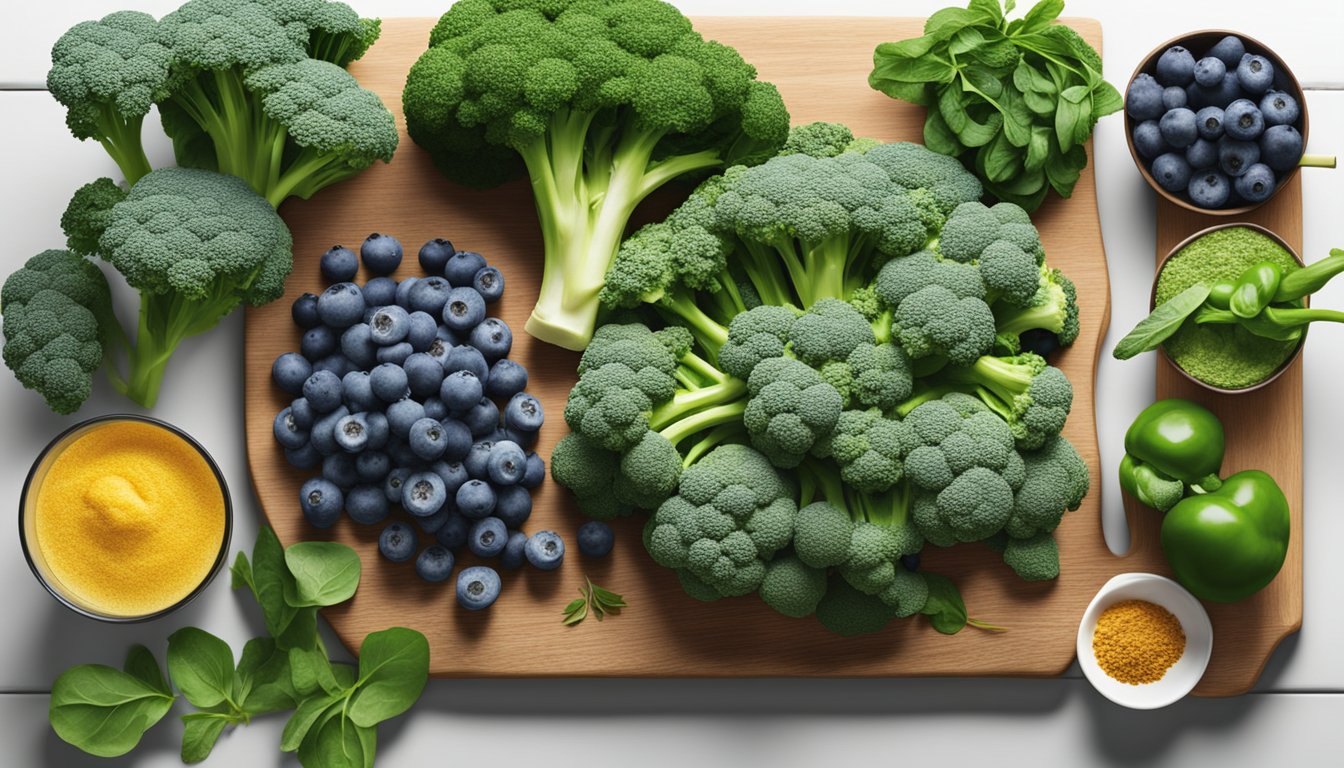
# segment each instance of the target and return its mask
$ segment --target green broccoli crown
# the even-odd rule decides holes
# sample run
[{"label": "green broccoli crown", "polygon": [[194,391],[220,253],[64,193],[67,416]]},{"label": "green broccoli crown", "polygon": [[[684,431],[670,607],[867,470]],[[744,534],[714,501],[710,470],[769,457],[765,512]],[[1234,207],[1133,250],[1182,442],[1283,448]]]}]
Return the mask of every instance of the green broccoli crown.
[{"label": "green broccoli crown", "polygon": [[880,270],[873,284],[874,291],[878,299],[887,307],[895,309],[908,297],[925,286],[938,285],[948,289],[958,298],[985,298],[986,292],[984,281],[978,269],[971,265],[945,259],[931,250],[921,250],[909,255],[891,259]]},{"label": "green broccoli crown", "polygon": [[750,399],[742,416],[743,423],[751,437],[752,444],[777,466],[787,468],[797,466],[816,443],[831,432],[843,408],[843,400],[835,388],[824,380],[818,372],[796,359],[782,357],[764,360],[755,366],[748,380]]},{"label": "green broccoli crown", "polygon": [[294,62],[306,57],[304,47],[309,37],[302,23],[283,24],[264,4],[231,0],[189,0],[176,10],[163,17],[159,22],[164,42],[173,52],[173,80],[191,77],[201,71],[248,69],[283,62]]},{"label": "green broccoli crown", "polygon": [[728,327],[727,340],[719,352],[718,360],[721,368],[730,375],[745,380],[749,379],[754,369],[762,360],[784,356],[792,328],[798,316],[789,308],[773,305],[763,305],[751,309],[734,317]]},{"label": "green broccoli crown", "polygon": [[58,250],[46,250],[32,257],[19,269],[9,275],[0,291],[0,311],[7,311],[11,305],[28,304],[40,291],[51,290],[66,296],[79,305],[88,308],[98,319],[111,318],[112,308],[110,290],[105,277],[95,264],[68,251]]},{"label": "green broccoli crown", "polygon": [[550,461],[552,478],[575,495],[580,512],[597,519],[609,519],[619,516],[627,516],[633,512],[632,506],[617,499],[613,490],[618,475],[619,455],[604,449],[595,442],[574,431],[561,439],[553,450]]},{"label": "green broccoli crown", "polygon": [[941,375],[944,380],[964,383],[976,387],[976,394],[1009,425],[1020,449],[1029,450],[1041,447],[1046,441],[1061,432],[1071,409],[1073,394],[1072,385],[1062,371],[1049,365],[1042,357],[1033,353],[1024,353],[1008,358],[985,356],[977,359],[968,369],[948,368]]},{"label": "green broccoli crown", "polygon": [[617,475],[613,486],[607,493],[613,493],[621,503],[640,509],[656,509],[675,492],[682,470],[682,458],[675,445],[657,432],[648,431],[621,456]]},{"label": "green broccoli crown", "polygon": [[833,157],[847,151],[855,141],[855,136],[849,128],[841,124],[824,122],[819,121],[793,127],[790,131],[787,140],[778,154],[783,155],[801,154],[818,158]]},{"label": "green broccoli crown", "polygon": [[655,303],[669,295],[684,291],[719,291],[726,268],[726,247],[722,240],[699,226],[678,227],[666,221],[645,225],[624,241],[605,277],[605,283],[598,298],[604,306],[614,308],[629,308],[645,303]]},{"label": "green broccoli crown", "polygon": [[807,565],[795,555],[786,553],[775,557],[766,564],[765,573],[758,591],[764,602],[779,613],[796,618],[812,615],[827,591],[827,576],[825,570]]},{"label": "green broccoli crown", "polygon": [[893,609],[876,596],[865,594],[849,584],[844,578],[836,574],[831,577],[824,596],[816,607],[816,617],[828,630],[844,637],[851,637],[878,632],[886,626],[895,615]]},{"label": "green broccoli crown", "polygon": [[1005,525],[1006,534],[1015,538],[1024,539],[1052,531],[1058,526],[1064,513],[1077,508],[1089,489],[1090,479],[1087,466],[1069,441],[1061,436],[1049,438],[1038,450],[1022,452],[1025,471],[1024,481],[1015,494],[1013,513]]},{"label": "green broccoli crown", "polygon": [[895,311],[893,319],[893,333],[910,357],[914,359],[940,355],[957,365],[968,365],[990,350],[995,340],[994,316],[989,307],[983,300],[972,297],[960,298],[950,290],[936,284],[921,288],[901,302]]},{"label": "green broccoli crown", "polygon": [[848,485],[862,492],[873,493],[889,490],[903,478],[904,457],[917,444],[901,421],[886,418],[878,409],[842,411],[832,433],[814,446],[813,453],[821,457],[833,459],[839,467],[841,479]]},{"label": "green broccoli crown", "polygon": [[564,411],[564,418],[571,429],[609,451],[623,451],[641,440],[649,428],[648,421],[654,405],[670,399],[675,391],[675,382],[669,375],[650,367],[634,369],[624,363],[612,362],[585,371],[570,393]]},{"label": "green broccoli crown", "polygon": [[815,569],[841,565],[848,557],[853,523],[847,511],[820,500],[800,509],[796,519],[793,545],[796,553],[803,562]]},{"label": "green broccoli crown", "polygon": [[99,252],[121,272],[131,286],[147,294],[177,293],[189,301],[228,295],[257,306],[279,298],[292,265],[292,240],[288,229],[272,207],[243,181],[235,177],[196,169],[164,168],[144,176],[110,212],[109,223],[100,240]]},{"label": "green broccoli crown", "polygon": [[990,209],[977,201],[963,203],[953,210],[943,227],[938,244],[939,251],[946,258],[957,262],[978,264],[985,285],[991,295],[1016,307],[1030,304],[1037,291],[1041,278],[1038,270],[1045,256],[1038,234],[1023,210],[1011,203],[999,203]]},{"label": "green broccoli crown", "polygon": [[796,357],[814,368],[820,368],[828,362],[845,360],[861,345],[874,345],[876,341],[873,329],[868,320],[854,307],[843,301],[831,298],[824,298],[817,301],[792,324],[789,333],[790,348]]},{"label": "green broccoli crown", "polygon": [[168,92],[168,74],[173,54],[163,42],[158,22],[148,14],[136,11],[118,11],[95,21],[80,22],[63,34],[52,48],[52,66],[47,75],[47,89],[67,110],[67,124],[76,137],[102,139],[114,133],[108,120],[137,121]]},{"label": "green broccoli crown", "polygon": [[791,487],[765,457],[745,445],[729,444],[716,448],[681,474],[678,494],[660,505],[649,523],[646,546],[653,559],[667,568],[684,569],[722,596],[737,596],[757,590],[765,576],[765,562],[790,542],[797,510]]},{"label": "green broccoli crown", "polygon": [[912,395],[914,383],[911,362],[903,349],[896,344],[861,344],[852,351],[846,361],[846,365],[852,375],[848,394],[852,401],[862,406],[877,408],[886,411],[894,408]]},{"label": "green broccoli crown", "polygon": [[1027,538],[1007,538],[1002,554],[1004,562],[1021,578],[1028,581],[1052,580],[1058,577],[1060,571],[1059,548],[1053,533],[1046,531]]},{"label": "green broccoli crown", "polygon": [[330,156],[328,173],[340,170],[351,176],[377,160],[390,161],[398,145],[398,135],[394,118],[375,93],[361,87],[352,75],[340,66],[324,60],[305,58],[294,62],[277,63],[250,71],[244,78],[244,85],[260,97],[263,112],[283,126],[297,147],[316,151]]},{"label": "green broccoli crown", "polygon": [[112,208],[126,198],[127,192],[110,178],[103,177],[82,186],[74,193],[61,219],[61,226],[67,237],[67,246],[72,252],[84,256],[92,256],[98,254],[99,242],[109,222]]},{"label": "green broccoli crown", "polygon": [[346,4],[327,0],[267,0],[266,9],[291,35],[302,42],[309,57],[330,62],[342,67],[362,57],[378,38],[381,31],[379,19],[363,19]]},{"label": "green broccoli crown", "polygon": [[1073,282],[1057,269],[1041,266],[1038,290],[1026,307],[1002,307],[997,315],[997,327],[998,341],[1010,354],[1017,354],[1021,349],[1020,336],[1028,331],[1043,330],[1054,334],[1062,346],[1068,346],[1076,340],[1080,330],[1076,288]]},{"label": "green broccoli crown", "polygon": [[935,230],[941,227],[942,221],[960,204],[981,199],[983,189],[978,179],[955,158],[941,155],[928,149],[923,144],[908,142],[898,142],[875,146],[864,153],[865,158],[885,169],[892,181],[908,190],[920,193],[921,205],[925,199],[938,218],[930,222]]}]

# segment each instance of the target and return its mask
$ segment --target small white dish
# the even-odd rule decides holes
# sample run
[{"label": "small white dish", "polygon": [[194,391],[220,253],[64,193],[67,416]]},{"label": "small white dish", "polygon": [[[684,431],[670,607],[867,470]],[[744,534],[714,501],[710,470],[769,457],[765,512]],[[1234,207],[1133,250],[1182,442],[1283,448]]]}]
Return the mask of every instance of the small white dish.
[{"label": "small white dish", "polygon": [[[1128,573],[1115,576],[1102,587],[1084,612],[1077,635],[1077,657],[1085,676],[1099,693],[1119,705],[1134,709],[1158,709],[1178,701],[1190,692],[1203,676],[1212,652],[1213,629],[1208,614],[1198,600],[1176,582],[1159,575],[1144,573]],[[1092,647],[1093,637],[1099,616],[1109,607],[1124,600],[1144,600],[1166,608],[1179,620],[1186,637],[1185,651],[1181,658],[1156,682],[1138,685],[1123,683],[1107,675],[1099,666]]]}]

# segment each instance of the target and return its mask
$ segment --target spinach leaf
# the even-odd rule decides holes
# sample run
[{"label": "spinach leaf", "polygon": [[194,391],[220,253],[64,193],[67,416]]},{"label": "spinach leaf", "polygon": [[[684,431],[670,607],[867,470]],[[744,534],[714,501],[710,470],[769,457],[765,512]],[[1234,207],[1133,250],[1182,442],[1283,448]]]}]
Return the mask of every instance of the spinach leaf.
[{"label": "spinach leaf", "polygon": [[284,585],[285,602],[294,607],[331,606],[348,600],[354,595],[360,579],[361,563],[358,554],[348,546],[334,542],[300,542],[289,547],[284,554],[285,564],[294,578]]},{"label": "spinach leaf", "polygon": [[365,768],[372,766],[376,742],[376,732],[373,727],[360,727],[334,707],[333,712],[310,732],[298,751],[299,762],[306,768]]},{"label": "spinach leaf", "polygon": [[320,688],[327,693],[337,693],[343,689],[336,679],[330,662],[326,653],[318,649],[290,648],[289,653],[289,662],[294,686],[302,695],[308,695]]},{"label": "spinach leaf", "polygon": [[135,747],[144,733],[168,713],[176,697],[145,682],[138,677],[105,665],[81,665],[65,670],[53,684],[50,703],[49,720],[55,732],[61,739],[90,754],[101,757],[113,757],[123,755]]},{"label": "spinach leaf", "polygon": [[1186,319],[1200,308],[1208,297],[1211,288],[1200,282],[1188,288],[1155,308],[1153,312],[1116,344],[1112,355],[1117,359],[1129,359],[1141,353],[1156,349],[1185,323]]},{"label": "spinach leaf", "polygon": [[168,672],[174,683],[188,701],[199,708],[212,707],[232,700],[235,671],[233,654],[227,643],[218,637],[194,627],[186,627],[170,635],[167,654]]},{"label": "spinach leaf", "polygon": [[933,628],[942,634],[956,634],[966,625],[968,617],[965,606],[959,591],[949,579],[940,575],[926,573],[925,577],[929,590],[928,598],[921,612],[928,617]]},{"label": "spinach leaf", "polygon": [[277,537],[271,529],[263,526],[259,531],[254,547],[251,568],[254,596],[261,607],[268,632],[277,639],[283,634],[298,612],[284,600],[286,589],[293,589],[293,577],[285,563],[284,551]]},{"label": "spinach leaf", "polygon": [[164,677],[158,662],[151,652],[144,645],[136,644],[131,647],[123,667],[125,672],[145,683],[154,689],[162,692],[167,695],[174,695],[172,689]]},{"label": "spinach leaf", "polygon": [[218,739],[231,720],[227,714],[201,712],[188,714],[183,716],[184,729],[181,750],[181,758],[184,763],[197,763],[208,757]]},{"label": "spinach leaf", "polygon": [[288,653],[278,648],[273,638],[252,638],[244,647],[236,672],[238,688],[235,692],[235,699],[249,716],[290,709],[296,705],[300,696],[293,685]]},{"label": "spinach leaf", "polygon": [[348,711],[349,718],[358,726],[369,726],[400,715],[412,706],[419,697],[427,681],[429,661],[429,646],[423,634],[411,629],[396,627],[368,635],[362,644],[359,655],[359,678]]},{"label": "spinach leaf", "polygon": [[292,752],[300,748],[313,726],[333,709],[339,711],[343,696],[334,694],[307,698],[302,701],[286,723],[282,735],[280,747],[283,752]]}]

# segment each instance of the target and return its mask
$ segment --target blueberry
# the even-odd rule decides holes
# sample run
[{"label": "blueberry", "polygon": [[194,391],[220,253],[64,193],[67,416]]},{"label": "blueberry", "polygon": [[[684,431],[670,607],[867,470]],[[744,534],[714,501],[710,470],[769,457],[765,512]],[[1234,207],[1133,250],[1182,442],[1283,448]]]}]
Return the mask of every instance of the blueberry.
[{"label": "blueberry", "polygon": [[486,517],[477,521],[472,525],[468,535],[467,544],[469,550],[474,554],[483,558],[491,558],[497,556],[503,549],[507,542],[508,536],[508,531],[503,521],[496,517]]},{"label": "blueberry", "polygon": [[1264,95],[1259,104],[1259,108],[1263,116],[1266,126],[1285,125],[1293,124],[1300,118],[1300,108],[1296,99],[1291,95],[1282,91],[1271,89]]},{"label": "blueberry", "polygon": [[607,523],[597,520],[591,520],[578,527],[576,538],[579,550],[582,555],[590,557],[603,557],[610,553],[614,544],[614,534],[611,528]]},{"label": "blueberry", "polygon": [[412,451],[420,458],[426,461],[434,461],[442,456],[446,446],[446,439],[445,432],[440,422],[434,419],[426,417],[415,422],[410,429],[408,441]]},{"label": "blueberry", "polygon": [[362,412],[382,409],[383,405],[373,393],[370,380],[370,374],[365,371],[353,371],[342,377],[342,391],[343,403],[353,412]]},{"label": "blueberry", "polygon": [[383,492],[382,485],[392,468],[390,457],[381,450],[367,450],[357,455],[355,459],[355,467],[359,480],[363,483],[378,483],[379,494]]},{"label": "blueberry", "polygon": [[322,478],[312,478],[303,483],[300,490],[300,500],[304,517],[311,526],[321,529],[329,528],[338,520],[344,503],[342,491],[333,483]]},{"label": "blueberry", "polygon": [[539,486],[544,480],[546,473],[544,460],[535,452],[529,452],[527,455],[527,464],[524,475],[519,484],[523,488],[531,490]]},{"label": "blueberry", "polygon": [[510,532],[507,542],[499,557],[500,566],[511,570],[520,568],[526,560],[524,552],[528,536],[523,532],[515,530]]},{"label": "blueberry", "polygon": [[481,566],[473,566],[462,570],[458,576],[456,584],[456,596],[459,605],[466,610],[473,611],[486,609],[495,602],[500,593],[501,583],[497,572],[492,568]]},{"label": "blueberry", "polygon": [[535,432],[540,429],[544,422],[544,413],[541,402],[530,394],[524,392],[514,395],[508,402],[503,412],[504,424],[507,428],[524,432]]},{"label": "blueberry", "polygon": [[1174,153],[1165,153],[1154,160],[1151,171],[1154,178],[1163,189],[1175,193],[1185,190],[1190,182],[1191,168],[1184,156]]},{"label": "blueberry", "polygon": [[471,478],[487,481],[489,480],[489,458],[494,442],[487,440],[481,440],[472,445],[467,455],[462,462],[468,474]]},{"label": "blueberry", "polygon": [[422,352],[417,352],[407,357],[402,366],[406,374],[411,395],[422,401],[438,394],[445,376],[442,366],[427,354]]},{"label": "blueberry", "polygon": [[485,394],[493,398],[508,398],[524,390],[528,382],[528,374],[526,368],[515,361],[506,358],[498,360],[490,367]]},{"label": "blueberry", "polygon": [[1198,131],[1201,138],[1211,141],[1215,141],[1223,136],[1224,109],[1214,106],[1202,108],[1196,115],[1196,122]]},{"label": "blueberry", "polygon": [[367,448],[371,450],[382,450],[387,447],[390,437],[390,427],[387,416],[383,412],[373,411],[364,414],[369,437]]},{"label": "blueberry", "polygon": [[437,420],[442,420],[448,418],[449,414],[449,410],[442,400],[435,395],[425,398],[422,402],[426,417]]},{"label": "blueberry", "polygon": [[342,354],[338,352],[322,358],[313,363],[313,368],[314,372],[322,371],[329,372],[340,378],[350,371],[355,369],[355,365]]},{"label": "blueberry", "polygon": [[502,428],[497,431],[498,435],[491,438],[492,442],[507,441],[511,441],[516,443],[526,450],[532,450],[538,442],[539,436],[539,431],[524,431],[513,428]]},{"label": "blueberry", "polygon": [[1226,73],[1227,68],[1223,61],[1214,56],[1207,56],[1196,62],[1194,70],[1194,80],[1199,85],[1210,88],[1218,86]]},{"label": "blueberry", "polygon": [[1165,142],[1170,146],[1177,149],[1182,149],[1190,145],[1198,136],[1194,112],[1184,107],[1171,110],[1164,114],[1159,122],[1159,129]]},{"label": "blueberry", "polygon": [[374,275],[389,275],[396,271],[402,261],[403,251],[401,243],[394,237],[372,232],[360,246],[360,255],[368,272]]},{"label": "blueberry", "polygon": [[334,245],[320,257],[320,271],[323,278],[329,283],[353,281],[358,271],[359,263],[358,258],[354,252],[340,245]]},{"label": "blueberry", "polygon": [[559,567],[563,559],[565,549],[563,540],[554,531],[542,531],[534,534],[530,537],[525,546],[525,555],[528,561],[535,567],[541,570],[553,570]]},{"label": "blueberry", "polygon": [[1245,53],[1244,43],[1237,36],[1229,35],[1222,39],[1209,50],[1207,55],[1220,59],[1228,69],[1236,68]]},{"label": "blueberry", "polygon": [[356,485],[345,495],[345,511],[354,522],[364,525],[376,524],[386,519],[390,510],[389,504],[380,487],[369,485]]},{"label": "blueberry", "polygon": [[1184,88],[1177,86],[1169,86],[1163,90],[1162,97],[1163,107],[1168,110],[1187,106],[1187,94]]},{"label": "blueberry", "polygon": [[384,557],[393,562],[404,562],[409,560],[415,555],[417,547],[417,538],[414,530],[404,522],[394,521],[384,528],[379,537],[379,551]]},{"label": "blueberry", "polygon": [[330,355],[339,349],[339,337],[333,328],[323,325],[319,325],[305,331],[300,340],[300,352],[308,360],[314,362]]},{"label": "blueberry", "polygon": [[367,281],[362,288],[366,303],[371,307],[382,307],[396,304],[396,297],[397,281],[390,277],[380,276]]},{"label": "blueberry", "polygon": [[468,250],[454,253],[447,261],[442,274],[453,286],[470,286],[476,273],[487,266],[486,261],[482,255]]},{"label": "blueberry", "polygon": [[1226,135],[1233,139],[1241,141],[1254,141],[1262,134],[1265,126],[1263,116],[1258,107],[1251,101],[1247,99],[1238,99],[1226,107],[1224,118],[1224,130]]},{"label": "blueberry", "polygon": [[437,338],[438,324],[434,316],[422,311],[415,311],[410,313],[410,325],[406,340],[414,352],[426,352]]},{"label": "blueberry", "polygon": [[1158,119],[1165,111],[1162,105],[1162,88],[1152,76],[1141,72],[1131,83],[1126,93],[1125,102],[1126,113],[1133,119],[1138,120]]},{"label": "blueberry", "polygon": [[454,565],[454,558],[451,552],[441,545],[435,544],[428,547],[420,553],[416,560],[415,569],[418,576],[428,582],[435,583],[443,582],[451,576]]},{"label": "blueberry", "polygon": [[417,471],[425,469],[423,461],[413,452],[408,443],[402,440],[398,440],[391,443],[386,449],[395,466],[407,467]]},{"label": "blueberry", "polygon": [[1192,54],[1182,46],[1173,46],[1163,53],[1158,59],[1155,70],[1158,83],[1167,86],[1185,86],[1193,80],[1195,67],[1195,60]]},{"label": "blueberry", "polygon": [[435,317],[440,315],[452,289],[451,284],[445,278],[437,276],[430,276],[418,280],[408,293],[408,297],[411,310],[424,312]]},{"label": "blueberry", "polygon": [[489,484],[479,479],[467,480],[458,490],[455,499],[456,507],[461,514],[469,519],[479,519],[489,516],[494,510],[496,503],[496,495]]},{"label": "blueberry", "polygon": [[1242,90],[1235,72],[1230,71],[1225,74],[1221,84],[1212,88],[1207,88],[1199,85],[1194,86],[1197,96],[1197,104],[1195,99],[1191,100],[1192,105],[1199,108],[1210,106],[1224,108],[1233,101],[1243,96]]},{"label": "blueberry", "polygon": [[1230,195],[1231,186],[1226,176],[1216,171],[1206,171],[1194,175],[1187,191],[1191,199],[1196,205],[1208,209],[1216,209],[1225,205]]},{"label": "blueberry", "polygon": [[441,529],[448,519],[457,513],[452,504],[445,504],[439,511],[427,517],[414,519],[422,532],[429,535],[434,535]]},{"label": "blueberry", "polygon": [[409,391],[407,372],[399,365],[388,363],[384,363],[374,367],[369,376],[371,387],[374,395],[384,402],[393,403],[406,397]]},{"label": "blueberry", "polygon": [[1303,155],[1303,139],[1297,129],[1290,125],[1275,125],[1268,128],[1260,138],[1261,160],[1272,169],[1281,173],[1287,172],[1297,165]]},{"label": "blueberry", "polygon": [[412,474],[403,482],[401,503],[404,509],[410,514],[417,517],[426,517],[437,512],[446,504],[448,499],[443,481],[436,473],[425,471]]},{"label": "blueberry", "polygon": [[487,459],[487,469],[490,482],[497,487],[513,485],[520,481],[525,472],[526,466],[526,456],[522,448],[517,444],[511,441],[501,441],[493,444]]},{"label": "blueberry", "polygon": [[474,328],[484,320],[486,315],[486,307],[484,299],[473,287],[461,287],[451,289],[447,300],[441,310],[444,325],[454,332],[465,333]]},{"label": "blueberry", "polygon": [[502,273],[496,267],[488,266],[477,271],[472,280],[471,285],[482,297],[487,304],[494,303],[502,297],[505,285]]},{"label": "blueberry", "polygon": [[318,314],[323,323],[334,328],[343,329],[361,321],[366,308],[362,292],[358,286],[351,282],[342,282],[331,285],[318,297],[317,308]]},{"label": "blueberry", "polygon": [[341,353],[362,370],[372,368],[376,363],[376,355],[379,347],[375,344],[368,324],[360,323],[349,327],[342,333],[340,343]]},{"label": "blueberry", "polygon": [[1158,122],[1154,120],[1146,120],[1135,127],[1132,137],[1135,148],[1141,157],[1150,159],[1170,150],[1161,133]]},{"label": "blueberry", "polygon": [[472,346],[454,346],[449,352],[444,366],[446,373],[450,374],[462,370],[471,371],[482,383],[483,388],[488,382],[489,366],[481,353]]},{"label": "blueberry", "polygon": [[486,398],[482,398],[476,405],[462,414],[461,419],[471,432],[474,437],[478,437],[489,434],[499,427],[500,414],[498,408],[494,402]]},{"label": "blueberry", "polygon": [[349,410],[343,405],[328,413],[323,415],[315,421],[310,431],[310,441],[314,448],[323,456],[328,456],[340,452],[341,448],[335,441],[336,424],[342,419],[349,414]]},{"label": "blueberry", "polygon": [[449,348],[462,344],[461,338],[456,334],[439,323],[436,327],[436,338],[445,342]]},{"label": "blueberry", "polygon": [[451,551],[457,551],[465,546],[470,528],[472,522],[454,510],[444,521],[435,534],[437,542]]},{"label": "blueberry", "polygon": [[389,471],[383,485],[384,496],[391,502],[400,503],[402,496],[402,491],[407,479],[412,473],[409,469],[402,467],[398,467]]},{"label": "blueberry", "polygon": [[297,395],[301,393],[305,382],[312,374],[312,364],[299,353],[287,352],[278,356],[275,360],[272,367],[272,378],[275,384],[288,394]]},{"label": "blueberry", "polygon": [[313,469],[320,465],[322,458],[321,454],[310,443],[306,443],[298,449],[283,448],[283,452],[286,462],[295,469],[306,470]]},{"label": "blueberry", "polygon": [[335,426],[334,439],[338,446],[348,453],[357,453],[364,450],[368,446],[369,432],[365,413],[353,413],[337,421]]},{"label": "blueberry", "polygon": [[376,358],[377,362],[382,363],[386,363],[400,366],[410,355],[414,353],[414,349],[410,343],[406,342],[401,342],[385,347],[379,347],[377,351]]},{"label": "blueberry", "polygon": [[521,527],[529,518],[532,511],[532,502],[531,497],[527,490],[518,485],[511,485],[496,489],[496,504],[493,514],[504,522],[509,528],[514,529]]},{"label": "blueberry", "polygon": [[460,370],[449,374],[443,379],[439,393],[440,398],[451,412],[458,413],[466,412],[482,399],[484,394],[484,389],[479,378],[471,370]]},{"label": "blueberry", "polygon": [[305,292],[294,301],[291,307],[291,314],[293,322],[302,329],[310,329],[319,325],[321,321],[317,311],[317,295]]},{"label": "blueberry", "polygon": [[1262,163],[1255,163],[1249,167],[1245,173],[1234,180],[1234,190],[1248,203],[1255,204],[1263,202],[1271,196],[1276,188],[1276,177],[1274,171],[1268,166]]},{"label": "blueberry", "polygon": [[899,560],[900,564],[905,570],[913,572],[918,571],[921,563],[921,558],[919,553],[907,555],[903,555]]},{"label": "blueberry", "polygon": [[491,317],[483,320],[471,330],[468,340],[469,344],[477,349],[487,361],[492,363],[506,357],[510,351],[513,339],[511,329],[502,319]]},{"label": "blueberry", "polygon": [[366,327],[373,342],[379,346],[389,346],[405,341],[410,329],[410,317],[408,312],[401,307],[394,304],[377,308],[372,315]]},{"label": "blueberry", "polygon": [[291,407],[286,407],[278,413],[273,422],[273,433],[276,440],[283,448],[294,450],[300,449],[309,442],[309,432],[298,427],[293,417]]},{"label": "blueberry", "polygon": [[1206,139],[1201,138],[1187,148],[1185,154],[1185,159],[1189,166],[1196,171],[1216,166],[1218,161],[1216,144]]},{"label": "blueberry", "polygon": [[455,252],[455,248],[451,242],[443,238],[435,238],[423,244],[418,252],[418,260],[421,267],[426,274],[435,275],[442,275],[445,266],[450,258]]},{"label": "blueberry", "polygon": [[452,344],[436,336],[429,344],[424,353],[433,359],[442,369],[446,363],[448,356],[452,348]]},{"label": "blueberry", "polygon": [[322,477],[331,482],[344,491],[349,489],[358,484],[358,475],[354,458],[351,454],[338,452],[324,458],[322,464]]},{"label": "blueberry", "polygon": [[462,461],[467,457],[473,444],[473,437],[468,427],[462,422],[455,419],[450,418],[440,421],[445,434],[445,443],[444,458],[448,461]]},{"label": "blueberry", "polygon": [[389,405],[386,412],[392,435],[403,440],[408,439],[412,424],[425,417],[423,405],[412,399],[403,399]]},{"label": "blueberry", "polygon": [[334,411],[341,403],[341,382],[340,377],[330,371],[315,371],[303,383],[301,389],[303,396],[312,407],[315,412],[325,414]]},{"label": "blueberry", "polygon": [[397,289],[395,293],[395,303],[405,309],[410,310],[410,306],[409,295],[410,291],[419,280],[417,277],[408,277],[398,283]]},{"label": "blueberry", "polygon": [[1260,151],[1258,143],[1247,141],[1237,141],[1226,136],[1218,142],[1219,160],[1219,166],[1223,173],[1231,177],[1241,176],[1250,166],[1259,161],[1260,157]]},{"label": "blueberry", "polygon": [[471,478],[462,463],[456,460],[442,460],[433,462],[428,469],[438,475],[444,482],[446,491],[455,506],[455,497],[458,489]]},{"label": "blueberry", "polygon": [[313,409],[308,401],[304,397],[300,397],[291,402],[290,410],[295,423],[300,429],[306,430],[310,430],[316,420],[318,415]]},{"label": "blueberry", "polygon": [[1248,93],[1257,96],[1264,94],[1274,84],[1274,68],[1271,62],[1263,56],[1251,54],[1244,54],[1236,68],[1236,75],[1242,89]]}]

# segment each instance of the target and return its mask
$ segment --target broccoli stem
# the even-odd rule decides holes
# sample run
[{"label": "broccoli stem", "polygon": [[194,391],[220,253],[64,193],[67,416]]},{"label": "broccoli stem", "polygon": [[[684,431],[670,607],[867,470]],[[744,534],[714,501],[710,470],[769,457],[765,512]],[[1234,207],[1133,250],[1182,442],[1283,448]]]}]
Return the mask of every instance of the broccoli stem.
[{"label": "broccoli stem", "polygon": [[141,136],[142,132],[143,116],[130,119],[123,119],[105,109],[100,112],[96,123],[101,136],[99,142],[116,163],[130,186],[152,170],[144,150]]},{"label": "broccoli stem", "polygon": [[740,421],[746,407],[746,400],[738,400],[701,411],[659,430],[660,434],[675,446],[690,436],[707,429]]},{"label": "broccoli stem", "polygon": [[1053,303],[1046,303],[1022,308],[1005,306],[1001,304],[995,304],[996,332],[1001,335],[1017,337],[1030,330],[1039,329],[1058,334],[1063,331],[1066,315],[1059,306]]},{"label": "broccoli stem", "polygon": [[697,343],[717,360],[717,354],[727,340],[727,328],[708,315],[697,303],[694,296],[681,292],[663,296],[654,306],[671,314],[682,321],[691,332]]},{"label": "broccoli stem", "polygon": [[682,464],[683,470],[696,462],[711,450],[721,444],[742,434],[742,427],[735,423],[724,423],[712,429],[700,440],[685,452]]},{"label": "broccoli stem", "polygon": [[729,380],[729,376],[707,361],[692,352],[688,352],[680,358],[679,365],[693,371],[704,382],[721,383]]},{"label": "broccoli stem", "polygon": [[739,379],[725,376],[720,383],[698,389],[678,391],[672,399],[655,408],[649,418],[650,429],[660,431],[678,422],[689,414],[695,414],[709,407],[735,403],[747,393],[747,384]]},{"label": "broccoli stem", "polygon": [[897,528],[904,526],[908,520],[910,511],[911,491],[907,483],[899,483],[891,489],[883,493],[871,494],[846,489],[846,499],[851,518],[857,521],[864,521],[884,527]]},{"label": "broccoli stem", "polygon": [[175,292],[163,294],[142,294],[135,347],[131,355],[130,370],[125,382],[124,395],[146,408],[152,408],[156,402],[168,362],[182,341],[215,327],[222,318],[234,310],[240,302],[236,294],[226,288],[225,278],[221,278],[213,291],[200,298],[189,298]]},{"label": "broccoli stem", "polygon": [[791,306],[795,304],[795,299],[788,280],[780,269],[779,260],[768,247],[751,241],[739,241],[741,245],[739,252],[746,257],[739,262],[748,279],[752,284],[764,304],[783,306]]}]

